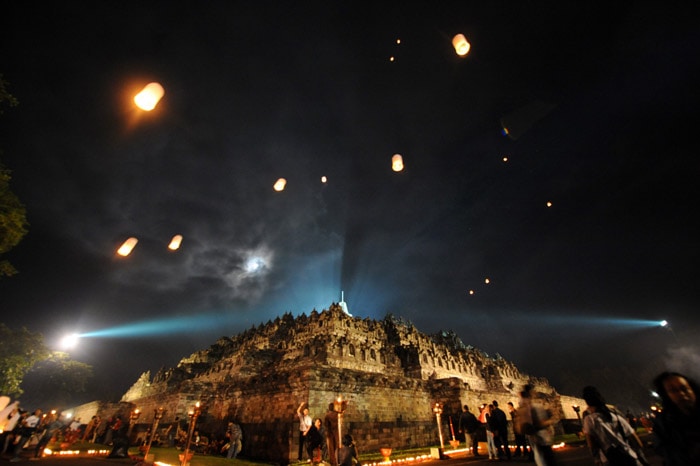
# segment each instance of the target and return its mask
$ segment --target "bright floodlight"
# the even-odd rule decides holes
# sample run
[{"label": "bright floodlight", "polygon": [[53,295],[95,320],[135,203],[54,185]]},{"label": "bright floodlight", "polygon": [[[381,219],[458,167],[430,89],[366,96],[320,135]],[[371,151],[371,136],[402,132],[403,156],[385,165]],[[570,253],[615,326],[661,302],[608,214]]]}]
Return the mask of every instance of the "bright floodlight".
[{"label": "bright floodlight", "polygon": [[67,349],[74,348],[77,344],[80,337],[79,334],[74,333],[66,336],[62,338],[61,343],[61,347],[65,349]]},{"label": "bright floodlight", "polygon": [[667,320],[663,320],[659,322],[659,325],[662,327],[666,327],[668,326],[668,322]]},{"label": "bright floodlight", "polygon": [[145,86],[142,91],[137,94],[134,98],[134,101],[137,106],[143,110],[148,111],[153,110],[163,96],[164,94],[164,89],[158,82],[152,82]]}]

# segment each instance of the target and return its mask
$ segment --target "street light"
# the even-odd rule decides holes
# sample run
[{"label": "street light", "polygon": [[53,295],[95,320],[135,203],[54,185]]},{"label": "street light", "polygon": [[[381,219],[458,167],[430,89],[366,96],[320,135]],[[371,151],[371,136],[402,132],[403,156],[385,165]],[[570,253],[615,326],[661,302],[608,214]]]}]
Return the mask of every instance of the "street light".
[{"label": "street light", "polygon": [[146,449],[144,453],[144,461],[148,461],[148,455],[150,451],[151,446],[156,434],[158,425],[160,420],[163,416],[165,410],[161,407],[154,410],[154,417],[151,429],[151,434],[148,441]]},{"label": "street light", "polygon": [[186,466],[188,459],[189,454],[189,450],[194,429],[197,419],[201,413],[201,405],[198,400],[192,410],[187,413],[190,419],[190,423],[186,445],[184,452],[182,456],[182,461],[181,466]]},{"label": "street light", "polygon": [[442,405],[438,402],[436,402],[433,407],[433,411],[436,415],[436,418],[438,430],[441,449],[444,449],[444,443],[442,431],[441,426],[441,422],[440,418],[443,411]]}]

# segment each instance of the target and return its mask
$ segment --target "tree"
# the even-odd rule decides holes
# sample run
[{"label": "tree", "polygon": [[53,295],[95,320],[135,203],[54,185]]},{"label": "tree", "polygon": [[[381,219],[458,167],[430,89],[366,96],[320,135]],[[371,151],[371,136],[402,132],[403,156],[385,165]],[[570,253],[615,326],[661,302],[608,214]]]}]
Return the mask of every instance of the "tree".
[{"label": "tree", "polygon": [[44,343],[42,334],[32,333],[23,327],[19,330],[12,330],[3,323],[0,323],[0,394],[11,396],[17,396],[23,393],[21,383],[28,371],[39,361],[43,360],[50,354]]},{"label": "tree", "polygon": [[56,351],[50,354],[46,359],[37,362],[26,375],[22,387],[27,393],[32,392],[30,399],[37,405],[60,407],[66,407],[75,404],[86,391],[87,385],[93,375],[93,369],[91,365],[71,359],[68,353]]},{"label": "tree", "polygon": [[[10,170],[9,172],[0,161],[0,257],[18,244],[27,232],[28,224],[26,218],[26,209],[19,199],[10,189]],[[2,114],[3,108],[3,104],[7,103],[11,106],[17,105],[17,101],[7,90],[7,83],[0,73],[0,114]],[[13,275],[17,272],[10,262],[0,258],[0,278]]]}]

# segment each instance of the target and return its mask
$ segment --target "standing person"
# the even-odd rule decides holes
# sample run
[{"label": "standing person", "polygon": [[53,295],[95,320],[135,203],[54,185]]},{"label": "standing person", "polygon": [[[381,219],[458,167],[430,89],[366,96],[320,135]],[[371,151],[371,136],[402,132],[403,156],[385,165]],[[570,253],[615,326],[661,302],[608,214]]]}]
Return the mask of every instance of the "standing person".
[{"label": "standing person", "polygon": [[339,429],[338,419],[338,413],[335,409],[333,401],[329,404],[327,412],[324,419],[325,435],[327,444],[328,456],[331,466],[338,466]]},{"label": "standing person", "polygon": [[[624,417],[611,411],[607,406],[602,396],[595,387],[589,386],[583,388],[583,399],[587,402],[589,414],[584,418],[583,429],[589,447],[594,457],[598,457],[599,451],[603,453],[610,466],[642,466],[635,449],[642,449],[641,442],[632,428]],[[630,442],[635,442],[634,448]]]},{"label": "standing person", "polygon": [[322,425],[322,422],[320,418],[316,418],[307,432],[305,441],[307,445],[307,453],[312,463],[317,464],[322,462],[322,451],[323,437],[321,436],[320,429]]},{"label": "standing person", "polygon": [[496,447],[495,440],[495,436],[494,432],[497,430],[496,421],[493,417],[492,414],[494,408],[493,404],[489,404],[485,409],[485,413],[484,418],[486,421],[486,429],[487,449],[489,460],[496,459],[498,458],[498,451]]},{"label": "standing person", "polygon": [[493,407],[491,414],[492,423],[494,428],[493,432],[494,434],[494,441],[498,454],[498,458],[502,460],[505,454],[506,460],[511,461],[511,454],[508,443],[508,421],[505,412],[498,407],[498,403],[495,399],[492,403]]},{"label": "standing person", "polygon": [[95,430],[98,423],[98,417],[97,415],[93,415],[90,420],[85,429],[84,433],[82,437],[82,441],[91,441],[91,440],[94,435]]},{"label": "standing person", "polygon": [[513,456],[518,457],[527,454],[527,444],[525,435],[520,432],[519,426],[519,422],[517,418],[517,411],[514,406],[512,402],[507,403],[511,417],[514,433],[515,444],[516,448]]},{"label": "standing person", "polygon": [[654,379],[655,388],[662,401],[663,411],[655,416],[653,429],[655,450],[664,458],[666,466],[687,466],[700,464],[700,407],[697,398],[700,393],[700,387],[697,382],[686,376],[676,372],[664,372]]},{"label": "standing person", "polygon": [[555,422],[548,412],[541,406],[533,402],[533,394],[531,385],[526,385],[520,395],[521,399],[520,405],[517,416],[519,423],[519,428],[522,433],[526,435],[537,466],[555,466],[556,462],[552,446],[552,434],[549,427]]},{"label": "standing person", "polygon": [[242,431],[240,427],[237,423],[233,422],[229,422],[226,434],[227,439],[230,445],[228,449],[226,457],[229,459],[235,459],[240,452],[242,448]]},{"label": "standing person", "polygon": [[33,414],[25,418],[19,428],[18,435],[19,439],[15,441],[14,457],[9,460],[12,462],[17,462],[21,461],[20,454],[22,451],[24,445],[36,430],[41,419],[42,411],[41,409],[37,409]]},{"label": "standing person", "polygon": [[467,451],[471,449],[474,456],[476,457],[480,456],[478,452],[478,443],[477,434],[479,426],[479,422],[475,415],[470,412],[468,405],[463,405],[463,411],[460,416],[458,424],[458,431],[464,435],[466,447]]},{"label": "standing person", "polygon": [[[304,407],[305,403],[303,401],[299,406],[297,410],[297,415],[299,419],[299,430],[300,434],[299,438],[299,442],[298,461],[302,461],[303,457],[303,452],[305,440],[307,434],[312,425],[312,419],[309,415],[309,411],[308,407]],[[311,459],[309,457],[309,462]]]},{"label": "standing person", "polygon": [[342,446],[339,450],[338,456],[339,456],[338,460],[339,466],[354,466],[355,464],[359,464],[359,457],[358,452],[353,440],[352,436],[349,434],[344,434],[342,440]]}]

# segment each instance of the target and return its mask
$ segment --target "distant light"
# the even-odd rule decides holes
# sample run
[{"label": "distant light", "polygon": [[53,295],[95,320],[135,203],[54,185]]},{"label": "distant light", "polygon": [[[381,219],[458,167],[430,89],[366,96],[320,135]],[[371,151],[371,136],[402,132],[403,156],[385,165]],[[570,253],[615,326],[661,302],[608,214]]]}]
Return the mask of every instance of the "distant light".
[{"label": "distant light", "polygon": [[401,39],[399,38],[396,39],[396,44],[400,44],[401,43]]},{"label": "distant light", "polygon": [[392,170],[396,172],[401,172],[404,168],[403,160],[401,155],[399,154],[394,154],[392,158]]},{"label": "distant light", "polygon": [[123,243],[117,251],[117,255],[118,254],[125,257],[129,255],[138,242],[138,239],[134,237],[130,237]]},{"label": "distant light", "polygon": [[393,56],[392,55],[389,59],[390,63],[391,62],[395,61],[395,57]]},{"label": "distant light", "polygon": [[284,190],[286,185],[286,179],[284,178],[279,178],[275,183],[273,186],[273,190],[280,192]]},{"label": "distant light", "polygon": [[509,135],[509,131],[507,127],[504,126],[502,129],[502,133],[504,136],[508,136]]},{"label": "distant light", "polygon": [[485,278],[484,282],[485,284],[489,284],[490,283],[490,279],[488,277],[486,278]]},{"label": "distant light", "polygon": [[326,176],[322,176],[321,178],[321,182],[323,183],[327,183],[327,178]]},{"label": "distant light", "polygon": [[659,322],[659,325],[662,327],[666,327],[668,326],[668,322],[667,320],[663,320]]},{"label": "distant light", "polygon": [[134,98],[134,101],[137,106],[143,110],[150,111],[154,109],[164,94],[164,89],[158,82],[152,82],[145,86],[142,91],[137,94]]},{"label": "distant light", "polygon": [[77,344],[80,337],[78,333],[74,333],[69,335],[64,336],[61,340],[60,345],[62,348],[67,349],[74,348]]},{"label": "distant light", "polygon": [[502,158],[503,162],[508,162],[508,158],[509,157],[505,156]]},{"label": "distant light", "polygon": [[469,53],[470,45],[466,38],[463,34],[458,34],[453,37],[452,42],[454,48],[458,56],[465,56]]},{"label": "distant light", "polygon": [[551,201],[548,201],[546,204],[547,207],[552,207],[552,205],[553,205]]},{"label": "distant light", "polygon": [[469,290],[469,294],[472,295],[476,294],[475,293],[474,290]]},{"label": "distant light", "polygon": [[182,235],[177,235],[173,236],[169,245],[168,246],[169,249],[174,251],[175,250],[179,249],[180,246],[183,238]]}]

